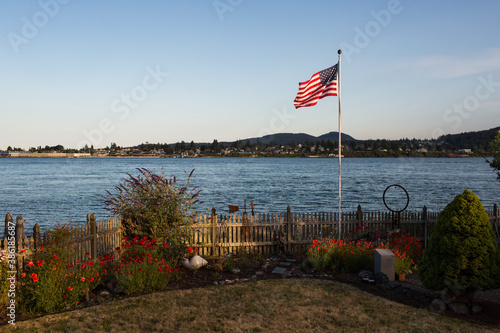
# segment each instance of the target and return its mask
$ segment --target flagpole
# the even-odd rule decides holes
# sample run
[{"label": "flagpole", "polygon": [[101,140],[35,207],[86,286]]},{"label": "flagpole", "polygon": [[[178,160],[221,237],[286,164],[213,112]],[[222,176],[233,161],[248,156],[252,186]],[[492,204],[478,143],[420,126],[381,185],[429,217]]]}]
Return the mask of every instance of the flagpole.
[{"label": "flagpole", "polygon": [[339,240],[341,237],[341,223],[342,219],[341,210],[341,153],[341,97],[341,76],[340,78],[341,72],[341,51],[339,48],[338,53],[338,67],[337,78],[338,104],[339,102],[338,109],[338,121],[339,143],[338,153],[339,175],[339,205],[338,210],[339,208]]}]

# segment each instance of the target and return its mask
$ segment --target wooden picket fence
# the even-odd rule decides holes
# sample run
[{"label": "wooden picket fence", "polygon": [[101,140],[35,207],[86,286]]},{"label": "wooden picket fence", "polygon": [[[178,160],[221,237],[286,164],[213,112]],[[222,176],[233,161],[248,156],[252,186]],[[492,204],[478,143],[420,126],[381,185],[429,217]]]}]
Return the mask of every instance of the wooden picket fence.
[{"label": "wooden picket fence", "polygon": [[[90,257],[93,261],[99,256],[115,253],[114,249],[122,244],[123,236],[123,231],[120,217],[103,221],[97,221],[94,213],[87,215],[87,224],[69,228],[73,235],[73,239],[68,246],[72,246],[75,254],[71,261],[74,265],[77,261],[83,261]],[[31,236],[26,236],[23,229],[21,233],[18,227],[17,232],[15,245],[17,262],[16,269],[22,272],[27,259],[29,259],[36,251],[40,251],[46,239],[46,234],[42,233],[37,222],[33,228],[33,232]],[[6,227],[4,233],[4,238],[0,243],[0,250],[9,251],[9,244],[7,236],[5,234],[9,220],[12,220],[12,214],[8,213],[6,216]],[[22,223],[22,217],[17,217],[17,224]]]},{"label": "wooden picket fence", "polygon": [[[186,246],[198,247],[201,256],[215,256],[242,251],[264,254],[271,254],[279,252],[299,253],[305,250],[312,240],[327,237],[339,237],[339,224],[338,213],[292,213],[289,206],[284,214],[219,214],[213,209],[212,214],[199,216],[193,227],[191,240]],[[342,238],[348,238],[354,233],[366,229],[383,231],[396,228],[403,230],[423,240],[426,246],[431,229],[437,220],[438,212],[427,212],[426,207],[420,212],[403,212],[398,216],[389,212],[363,212],[359,205],[357,211],[342,213],[340,230]],[[122,245],[123,235],[121,220],[117,218],[104,221],[96,221],[95,215],[87,215],[87,224],[73,228],[75,233],[72,244],[77,247],[77,255],[73,258],[73,262],[87,258],[95,259],[106,254],[114,254],[114,249]],[[23,269],[22,264],[35,251],[39,250],[44,237],[37,223],[31,236],[18,239],[16,247],[19,264],[18,269]],[[500,214],[496,203],[493,209],[486,209],[496,234],[500,238]],[[0,250],[8,250],[8,242],[6,237],[0,243]],[[19,216],[17,221],[23,221]]]}]

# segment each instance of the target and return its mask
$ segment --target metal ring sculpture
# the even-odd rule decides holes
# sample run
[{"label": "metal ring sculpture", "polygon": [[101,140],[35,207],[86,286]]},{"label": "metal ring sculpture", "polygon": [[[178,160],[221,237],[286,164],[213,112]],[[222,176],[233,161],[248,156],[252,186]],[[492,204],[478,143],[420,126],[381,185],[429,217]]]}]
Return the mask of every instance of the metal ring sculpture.
[{"label": "metal ring sculpture", "polygon": [[[403,211],[408,207],[409,201],[409,197],[408,193],[405,188],[400,185],[396,184],[394,184],[389,186],[384,190],[383,195],[383,200],[385,207],[389,210],[394,213],[399,213]],[[403,209],[399,210],[394,210],[390,208],[387,204],[385,199],[385,195],[388,189],[392,187],[398,187],[402,189],[405,192],[407,201],[406,200],[406,204]]]}]

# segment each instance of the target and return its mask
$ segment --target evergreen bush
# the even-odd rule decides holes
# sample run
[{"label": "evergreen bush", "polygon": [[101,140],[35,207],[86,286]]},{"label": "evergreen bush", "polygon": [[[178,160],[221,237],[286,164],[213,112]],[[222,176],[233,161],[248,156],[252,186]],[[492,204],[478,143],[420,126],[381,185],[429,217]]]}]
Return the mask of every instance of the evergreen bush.
[{"label": "evergreen bush", "polygon": [[424,252],[421,264],[418,271],[421,280],[425,287],[434,290],[450,289],[456,293],[473,292],[477,290],[485,290],[500,287],[500,252],[495,241],[492,227],[484,207],[475,194],[469,190],[465,190],[463,194],[456,196],[452,202],[439,214],[437,222],[431,232],[428,248]]}]

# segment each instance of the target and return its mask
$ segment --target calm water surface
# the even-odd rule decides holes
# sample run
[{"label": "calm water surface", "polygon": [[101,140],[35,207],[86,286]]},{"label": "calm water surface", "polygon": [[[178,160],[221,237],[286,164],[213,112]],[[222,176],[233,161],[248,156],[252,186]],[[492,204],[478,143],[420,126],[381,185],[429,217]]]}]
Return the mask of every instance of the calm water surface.
[{"label": "calm water surface", "polygon": [[[312,158],[207,158],[185,159],[99,159],[1,158],[0,163],[0,214],[3,218],[7,212],[12,212],[14,216],[21,215],[26,221],[26,227],[30,229],[36,222],[43,228],[52,227],[59,221],[63,223],[71,221],[73,225],[83,224],[87,213],[96,213],[98,220],[108,217],[109,213],[105,208],[103,196],[106,190],[112,191],[128,174],[136,175],[139,167],[159,171],[163,168],[167,175],[177,176],[182,184],[190,170],[195,169],[192,185],[201,187],[202,211],[215,206],[218,212],[227,212],[229,204],[243,207],[244,198],[255,203],[256,213],[284,212],[289,204],[295,212],[325,212],[338,211],[338,161],[334,159]],[[424,205],[434,211],[443,209],[454,197],[467,189],[473,191],[488,209],[500,201],[500,182],[496,181],[496,175],[482,158],[343,158],[342,163],[342,211],[354,211],[359,204],[366,210],[386,210],[381,196],[388,185],[401,184],[407,191],[410,198],[407,210],[421,210]],[[387,201],[393,208],[401,208],[407,203],[403,191],[393,186],[387,193]]]}]

